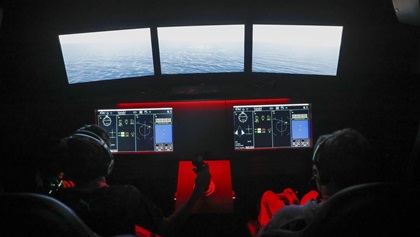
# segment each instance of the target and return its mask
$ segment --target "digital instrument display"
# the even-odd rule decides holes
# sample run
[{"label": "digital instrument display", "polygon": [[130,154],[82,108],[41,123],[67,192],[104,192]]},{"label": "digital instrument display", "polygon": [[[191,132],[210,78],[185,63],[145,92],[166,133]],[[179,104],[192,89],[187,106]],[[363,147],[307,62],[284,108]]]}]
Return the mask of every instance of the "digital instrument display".
[{"label": "digital instrument display", "polygon": [[108,132],[111,140],[111,146],[110,148],[112,153],[128,153],[151,152],[173,152],[173,125],[172,108],[139,108],[137,109],[100,109],[96,110],[96,114],[97,124]]},{"label": "digital instrument display", "polygon": [[311,111],[309,102],[301,104],[283,104],[249,105],[243,105],[233,106],[233,116],[234,150],[240,150],[271,149],[286,148],[306,148],[312,146]]}]

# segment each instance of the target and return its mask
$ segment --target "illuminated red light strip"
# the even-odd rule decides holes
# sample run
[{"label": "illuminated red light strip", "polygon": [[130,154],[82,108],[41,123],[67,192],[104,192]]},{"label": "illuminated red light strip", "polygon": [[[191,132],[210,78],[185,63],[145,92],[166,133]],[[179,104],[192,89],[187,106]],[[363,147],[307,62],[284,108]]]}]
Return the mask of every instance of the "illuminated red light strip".
[{"label": "illuminated red light strip", "polygon": [[271,104],[283,104],[291,102],[290,98],[270,98],[268,99],[254,99],[232,100],[214,100],[192,101],[184,101],[152,102],[146,102],[124,103],[118,103],[117,108],[121,109],[138,108],[161,107],[171,107],[186,108],[190,107],[207,108],[205,109],[212,108],[218,108],[228,106],[230,107],[236,105],[248,105]]}]

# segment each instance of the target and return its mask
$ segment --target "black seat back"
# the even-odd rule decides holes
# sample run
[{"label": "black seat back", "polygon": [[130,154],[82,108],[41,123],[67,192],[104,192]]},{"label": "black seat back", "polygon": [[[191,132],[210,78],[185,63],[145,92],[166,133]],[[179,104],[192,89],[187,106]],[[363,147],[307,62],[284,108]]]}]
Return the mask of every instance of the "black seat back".
[{"label": "black seat back", "polygon": [[0,195],[0,209],[2,217],[2,221],[0,221],[0,236],[37,236],[50,237],[54,236],[67,237],[98,237],[71,209],[59,201],[49,196],[33,193],[4,193]]},{"label": "black seat back", "polygon": [[320,210],[316,218],[305,230],[302,234],[303,237],[326,236],[338,236],[342,237],[353,236],[359,237],[368,236],[415,236],[415,233],[420,233],[416,219],[413,215],[418,213],[419,206],[413,197],[414,191],[400,184],[382,183],[369,183],[351,187],[343,190],[333,196]]}]

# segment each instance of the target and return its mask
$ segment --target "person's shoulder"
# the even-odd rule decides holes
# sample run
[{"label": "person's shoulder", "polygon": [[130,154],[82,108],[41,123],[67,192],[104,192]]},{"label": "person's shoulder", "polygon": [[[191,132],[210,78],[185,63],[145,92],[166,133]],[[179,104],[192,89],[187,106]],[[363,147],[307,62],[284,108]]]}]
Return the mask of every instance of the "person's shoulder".
[{"label": "person's shoulder", "polygon": [[95,192],[93,195],[96,198],[101,198],[111,200],[113,200],[119,203],[124,206],[125,205],[137,205],[140,199],[143,199],[143,195],[138,188],[132,185],[109,185],[111,186],[104,187],[97,190]]},{"label": "person's shoulder", "polygon": [[279,210],[274,214],[272,218],[294,218],[298,216],[302,216],[304,211],[305,207],[308,203],[304,204],[306,205],[286,205]]},{"label": "person's shoulder", "polygon": [[312,210],[317,206],[316,202],[309,201],[303,205],[286,205],[276,212],[271,218],[268,224],[261,229],[260,234],[266,233],[270,233],[272,231],[277,229],[290,230],[294,231],[303,228],[308,222],[308,214],[311,215],[310,212]]},{"label": "person's shoulder", "polygon": [[102,189],[103,192],[112,193],[116,194],[116,193],[120,194],[124,194],[128,195],[131,194],[131,195],[135,194],[140,195],[140,190],[136,187],[132,185],[111,185]]},{"label": "person's shoulder", "polygon": [[319,210],[320,206],[318,202],[316,200],[312,199],[306,203],[302,206],[303,214],[307,222],[308,222],[312,221],[314,217]]}]

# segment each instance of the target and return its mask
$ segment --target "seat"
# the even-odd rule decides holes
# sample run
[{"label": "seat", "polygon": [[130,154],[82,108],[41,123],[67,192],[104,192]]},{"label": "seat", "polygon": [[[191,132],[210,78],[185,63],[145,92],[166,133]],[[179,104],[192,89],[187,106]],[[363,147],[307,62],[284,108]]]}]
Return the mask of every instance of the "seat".
[{"label": "seat", "polygon": [[69,237],[98,237],[98,235],[93,231],[68,207],[59,201],[51,197],[45,195],[34,193],[4,193],[0,195],[0,209],[3,217],[0,223],[0,236],[37,236],[50,237],[54,236]]},{"label": "seat", "polygon": [[312,222],[308,224],[305,228],[299,231],[277,230],[272,230],[262,236],[279,237],[330,237],[335,236],[340,237],[344,237],[401,236],[419,236],[420,232],[420,225],[416,222],[419,211],[419,202],[414,198],[417,191],[414,187],[407,187],[406,185],[394,183],[368,183],[354,186],[344,189],[334,195],[320,208],[319,212]]},{"label": "seat", "polygon": [[[0,212],[2,215],[2,221],[0,221],[0,236],[18,236],[66,237],[102,237],[97,234],[84,223],[73,210],[55,198],[46,195],[35,193],[0,193]],[[124,234],[114,235],[110,237],[134,237],[143,236],[136,231],[136,235],[132,234]],[[151,234],[150,236],[155,236]]]}]

